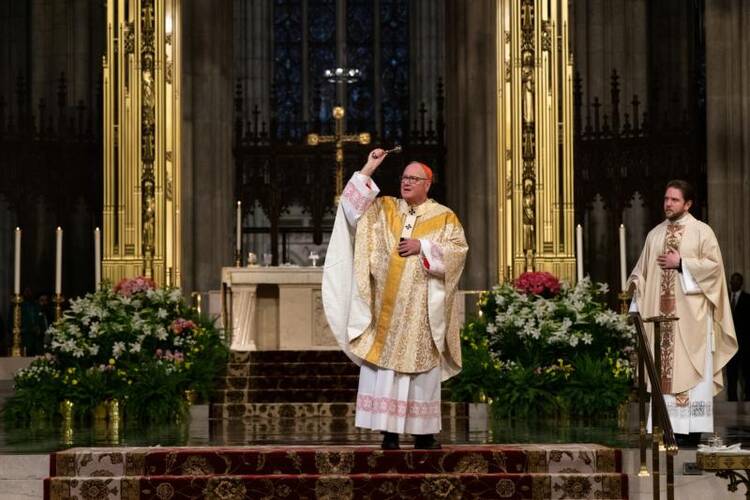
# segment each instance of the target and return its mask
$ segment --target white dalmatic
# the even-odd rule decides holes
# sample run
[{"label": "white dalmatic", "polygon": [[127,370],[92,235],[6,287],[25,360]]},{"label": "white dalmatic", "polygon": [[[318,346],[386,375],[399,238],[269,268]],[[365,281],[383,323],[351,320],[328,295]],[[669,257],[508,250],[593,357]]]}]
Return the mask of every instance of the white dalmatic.
[{"label": "white dalmatic", "polygon": [[[664,394],[665,402],[674,433],[678,434],[701,433],[713,433],[714,429],[713,412],[713,339],[713,313],[709,309],[709,317],[707,323],[706,339],[707,345],[705,357],[704,374],[703,379],[688,391],[689,403],[685,405],[678,405],[674,394]],[[682,271],[679,275],[682,290],[685,295],[694,295],[703,293],[693,278],[688,268],[683,264]],[[652,416],[649,408],[649,413],[647,425],[647,432],[651,432],[652,426]],[[631,303],[630,311],[638,311],[636,302],[634,299]]]}]

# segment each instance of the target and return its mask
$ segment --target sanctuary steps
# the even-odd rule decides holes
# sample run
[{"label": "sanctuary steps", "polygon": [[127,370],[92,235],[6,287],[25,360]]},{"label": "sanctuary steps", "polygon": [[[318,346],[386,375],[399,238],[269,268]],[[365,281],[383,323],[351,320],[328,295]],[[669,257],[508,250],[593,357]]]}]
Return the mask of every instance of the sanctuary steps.
[{"label": "sanctuary steps", "polygon": [[628,498],[628,480],[622,469],[622,455],[620,451],[596,445],[464,445],[446,447],[442,450],[413,450],[383,451],[375,447],[343,446],[307,446],[219,448],[121,448],[113,449],[79,448],[52,454],[50,466],[50,477],[45,480],[45,498],[53,500],[75,498],[120,499],[130,500],[150,498],[258,498],[343,499],[367,498],[388,499],[476,498],[487,499],[501,498],[534,499],[559,498]]},{"label": "sanctuary steps", "polygon": [[[212,441],[232,445],[286,443],[325,443],[332,444],[379,443],[382,439],[381,433],[355,428],[354,421],[359,374],[359,368],[343,352],[336,350],[312,351],[265,351],[231,352],[226,372],[219,380],[210,405],[210,430]],[[466,441],[468,432],[468,406],[463,403],[447,402],[445,392],[442,405],[443,431],[440,437],[446,442]]]}]

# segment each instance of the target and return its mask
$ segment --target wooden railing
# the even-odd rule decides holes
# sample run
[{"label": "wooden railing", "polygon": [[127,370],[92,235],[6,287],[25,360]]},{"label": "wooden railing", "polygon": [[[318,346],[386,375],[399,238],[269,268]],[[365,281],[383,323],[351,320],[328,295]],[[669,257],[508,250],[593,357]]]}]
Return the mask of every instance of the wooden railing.
[{"label": "wooden railing", "polygon": [[638,379],[640,434],[640,469],[639,476],[648,476],[646,456],[647,441],[645,409],[647,394],[645,379],[647,373],[651,384],[652,455],[653,499],[660,499],[660,445],[664,445],[666,453],[667,499],[674,500],[674,457],[679,451],[670,420],[660,382],[661,378],[661,355],[654,357],[648,345],[644,322],[654,323],[654,352],[660,353],[661,337],[661,324],[678,320],[677,318],[663,316],[648,318],[644,320],[638,312],[631,312],[630,316],[636,330],[636,338],[638,346]]}]

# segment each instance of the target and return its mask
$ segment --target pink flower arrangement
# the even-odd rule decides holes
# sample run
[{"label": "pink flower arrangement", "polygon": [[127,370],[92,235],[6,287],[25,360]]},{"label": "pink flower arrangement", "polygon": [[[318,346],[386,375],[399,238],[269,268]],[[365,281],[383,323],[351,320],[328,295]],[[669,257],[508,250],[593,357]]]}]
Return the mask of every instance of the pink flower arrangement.
[{"label": "pink flower arrangement", "polygon": [[177,335],[181,334],[185,330],[191,330],[195,328],[195,323],[190,320],[186,320],[182,318],[179,318],[174,320],[170,326],[170,330]]},{"label": "pink flower arrangement", "polygon": [[168,349],[165,352],[161,349],[156,349],[155,354],[157,359],[162,359],[170,361],[174,361],[175,363],[179,363],[184,361],[184,356],[182,352],[176,351],[174,353]]},{"label": "pink flower arrangement", "polygon": [[131,279],[124,278],[114,287],[114,291],[122,296],[129,297],[136,293],[143,292],[155,289],[156,285],[152,279],[143,276],[139,276]]},{"label": "pink flower arrangement", "polygon": [[527,272],[520,275],[515,282],[514,285],[517,290],[524,293],[538,295],[548,298],[555,296],[560,292],[561,286],[560,282],[553,274],[546,272]]}]

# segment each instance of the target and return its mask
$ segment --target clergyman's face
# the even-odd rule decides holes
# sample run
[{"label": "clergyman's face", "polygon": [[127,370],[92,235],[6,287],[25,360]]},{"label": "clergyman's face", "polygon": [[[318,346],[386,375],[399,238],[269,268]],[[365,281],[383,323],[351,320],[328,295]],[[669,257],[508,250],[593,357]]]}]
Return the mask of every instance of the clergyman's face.
[{"label": "clergyman's face", "polygon": [[[427,177],[426,173],[420,164],[416,163],[412,163],[407,166],[403,172],[400,187],[401,196],[408,204],[415,205],[423,203],[427,198],[427,194],[430,188],[431,182]],[[419,178],[405,180],[404,177],[409,178]]]},{"label": "clergyman's face", "polygon": [[666,217],[670,220],[675,221],[688,211],[692,204],[692,201],[685,201],[682,191],[680,189],[673,187],[668,187],[664,196],[664,212]]}]

